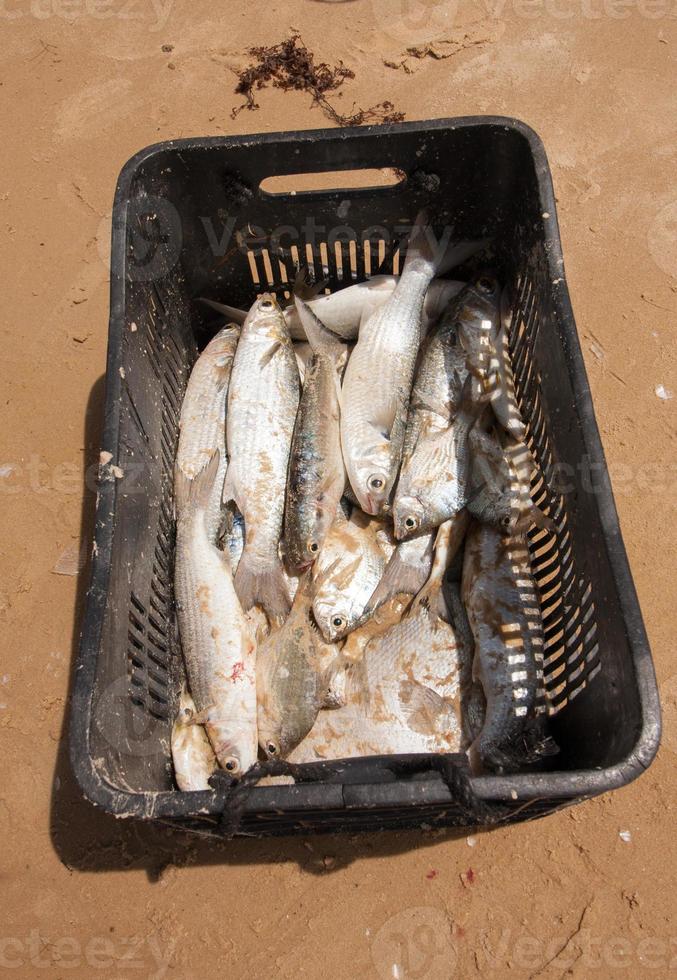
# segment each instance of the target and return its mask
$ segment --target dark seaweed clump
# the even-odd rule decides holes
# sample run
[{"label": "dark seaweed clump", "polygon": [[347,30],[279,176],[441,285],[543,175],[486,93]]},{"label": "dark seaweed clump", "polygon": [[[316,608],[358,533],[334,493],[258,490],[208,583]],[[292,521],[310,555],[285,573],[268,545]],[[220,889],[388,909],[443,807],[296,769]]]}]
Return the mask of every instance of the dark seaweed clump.
[{"label": "dark seaweed clump", "polygon": [[326,97],[328,93],[336,92],[341,96],[340,90],[346,79],[354,79],[355,73],[340,61],[333,68],[323,62],[315,65],[315,56],[305,45],[299,34],[293,34],[290,38],[271,46],[259,46],[250,48],[247,53],[257,61],[238,73],[238,82],[235,91],[245,97],[245,101],[241,106],[233,108],[231,115],[234,119],[243,109],[253,110],[260,108],[254,97],[255,92],[270,84],[285,91],[296,90],[310,92],[314,104],[318,105],[327,116],[340,126],[361,125],[365,123],[394,123],[404,120],[404,114],[395,110],[393,104],[386,100],[366,109],[353,107],[353,112],[346,114],[338,112]]}]

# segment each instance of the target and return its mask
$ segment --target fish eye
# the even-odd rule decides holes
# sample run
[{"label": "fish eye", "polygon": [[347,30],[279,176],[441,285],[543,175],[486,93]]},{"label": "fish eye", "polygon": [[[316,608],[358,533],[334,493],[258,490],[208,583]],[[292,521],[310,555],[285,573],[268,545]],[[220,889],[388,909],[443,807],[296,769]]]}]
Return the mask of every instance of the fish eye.
[{"label": "fish eye", "polygon": [[481,276],[477,281],[477,286],[480,291],[489,294],[494,291],[494,281],[490,277],[486,276]]},{"label": "fish eye", "polygon": [[315,541],[310,541],[308,544],[308,550],[309,552],[314,554],[318,552],[319,550],[319,544]]},{"label": "fish eye", "polygon": [[368,483],[370,489],[378,491],[384,488],[385,482],[381,476],[377,475],[373,475],[369,478]]},{"label": "fish eye", "polygon": [[341,628],[344,624],[345,621],[343,617],[339,616],[334,616],[331,621],[333,626],[336,628]]},{"label": "fish eye", "polygon": [[508,516],[506,516],[501,519],[501,525],[506,528],[510,526],[511,522],[511,518]]},{"label": "fish eye", "polygon": [[239,771],[240,765],[238,759],[234,757],[230,757],[225,761],[224,767],[228,772],[233,773]]},{"label": "fish eye", "polygon": [[266,752],[271,756],[278,754],[278,748],[275,742],[270,741],[266,743]]},{"label": "fish eye", "polygon": [[417,523],[415,518],[410,516],[406,518],[404,522],[405,526],[409,529],[413,529],[416,527]]}]

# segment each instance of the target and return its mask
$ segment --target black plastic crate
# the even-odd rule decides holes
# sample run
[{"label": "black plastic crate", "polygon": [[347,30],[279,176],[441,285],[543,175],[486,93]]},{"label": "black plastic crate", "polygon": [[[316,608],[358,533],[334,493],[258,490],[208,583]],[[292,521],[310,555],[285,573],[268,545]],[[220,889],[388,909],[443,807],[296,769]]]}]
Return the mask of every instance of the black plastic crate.
[{"label": "black plastic crate", "polygon": [[[534,817],[629,782],[650,764],[660,740],[660,713],[651,657],[615,511],[567,289],[548,163],[540,139],[525,125],[509,118],[473,117],[385,126],[173,141],[146,148],[129,161],[119,177],[113,212],[111,303],[103,448],[112,458],[101,468],[92,575],[72,698],[71,757],[79,783],[88,799],[115,814],[175,822],[194,832],[220,835],[235,829],[255,835],[347,829],[480,824]],[[532,496],[555,518],[556,534],[533,530],[530,547],[541,598],[546,634],[544,685],[553,733],[562,750],[545,771],[516,775],[469,778],[463,756],[383,757],[301,767],[296,784],[231,788],[224,781],[212,792],[185,794],[173,789],[169,736],[183,674],[173,607],[173,465],[181,400],[192,363],[217,326],[212,314],[194,301],[199,295],[246,307],[264,287],[286,293],[298,259],[310,261],[331,287],[400,268],[400,239],[424,203],[438,231],[450,223],[461,237],[490,236],[498,275],[513,287],[517,308],[511,342],[519,400],[542,475],[533,483]],[[273,195],[260,190],[261,181],[272,175],[394,167],[400,179],[393,185]]]}]

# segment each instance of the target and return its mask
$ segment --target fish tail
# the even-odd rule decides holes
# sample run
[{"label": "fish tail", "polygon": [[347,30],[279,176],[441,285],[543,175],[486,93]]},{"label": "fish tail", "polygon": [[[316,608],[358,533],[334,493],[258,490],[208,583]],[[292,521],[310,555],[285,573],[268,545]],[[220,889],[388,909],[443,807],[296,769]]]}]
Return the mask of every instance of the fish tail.
[{"label": "fish tail", "polygon": [[220,452],[217,448],[202,469],[191,478],[178,466],[175,471],[174,489],[177,517],[187,510],[202,509],[206,508],[211,497],[215,481],[218,473],[220,460]]},{"label": "fish tail", "polygon": [[282,564],[276,555],[270,564],[264,564],[257,554],[247,549],[246,544],[234,578],[234,586],[244,612],[248,611],[257,604],[262,607],[271,620],[282,622],[290,611],[290,598]]},{"label": "fish tail", "polygon": [[383,604],[396,595],[401,594],[416,595],[425,584],[432,564],[432,540],[431,538],[430,559],[430,565],[411,565],[404,562],[396,549],[392,556],[377,587],[374,591],[365,608],[365,615],[371,615]]},{"label": "fish tail", "polygon": [[343,340],[326,327],[304,299],[295,294],[294,300],[298,315],[313,353],[328,355],[337,363],[346,353],[346,345]]},{"label": "fish tail", "polygon": [[453,227],[445,226],[442,236],[438,239],[431,226],[429,212],[424,208],[417,214],[410,238],[404,267],[420,262],[432,269],[433,276],[441,276],[462,263],[486,246],[488,239],[476,240],[458,240],[453,238]]},{"label": "fish tail", "polygon": [[205,298],[200,297],[197,301],[220,313],[235,323],[240,325],[244,323],[247,315],[246,311]]}]

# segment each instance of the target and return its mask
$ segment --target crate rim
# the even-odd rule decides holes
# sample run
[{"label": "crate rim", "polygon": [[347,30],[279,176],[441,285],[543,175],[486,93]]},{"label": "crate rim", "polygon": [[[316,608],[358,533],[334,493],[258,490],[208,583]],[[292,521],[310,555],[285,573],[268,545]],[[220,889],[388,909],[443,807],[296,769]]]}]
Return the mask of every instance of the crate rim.
[{"label": "crate rim", "polygon": [[[225,148],[255,144],[347,140],[391,133],[493,127],[514,131],[526,141],[534,161],[544,228],[554,314],[566,340],[565,354],[585,448],[593,464],[606,465],[566,280],[551,172],[542,140],[530,126],[512,117],[482,115],[441,118],[393,124],[207,137],[189,137],[155,143],[139,150],[123,165],[116,184],[112,222],[110,303],[104,420],[101,449],[117,460],[119,423],[114,407],[120,398],[121,380],[119,372],[124,321],[127,202],[132,181],[142,163],[170,150]],[[100,481],[97,494],[94,541],[89,582],[70,699],[69,749],[72,768],[85,799],[115,816],[154,819],[183,819],[222,814],[225,799],[222,792],[181,793],[177,790],[134,792],[117,789],[96,769],[89,745],[96,665],[101,642],[112,555],[113,523],[107,515],[116,511],[117,481]],[[633,749],[617,764],[599,769],[471,778],[472,788],[481,800],[520,802],[548,798],[574,802],[626,785],[642,774],[652,762],[660,744],[661,716],[657,684],[650,649],[610,487],[604,485],[594,497],[633,662],[643,720]],[[317,790],[327,791],[328,784],[255,787],[245,806],[244,814],[284,808],[292,815],[321,802]],[[416,803],[449,805],[453,798],[441,780],[429,780]],[[411,804],[410,781],[397,779],[391,784],[408,815],[416,811]],[[292,167],[284,173],[304,172]],[[339,790],[343,784],[329,784]]]}]

